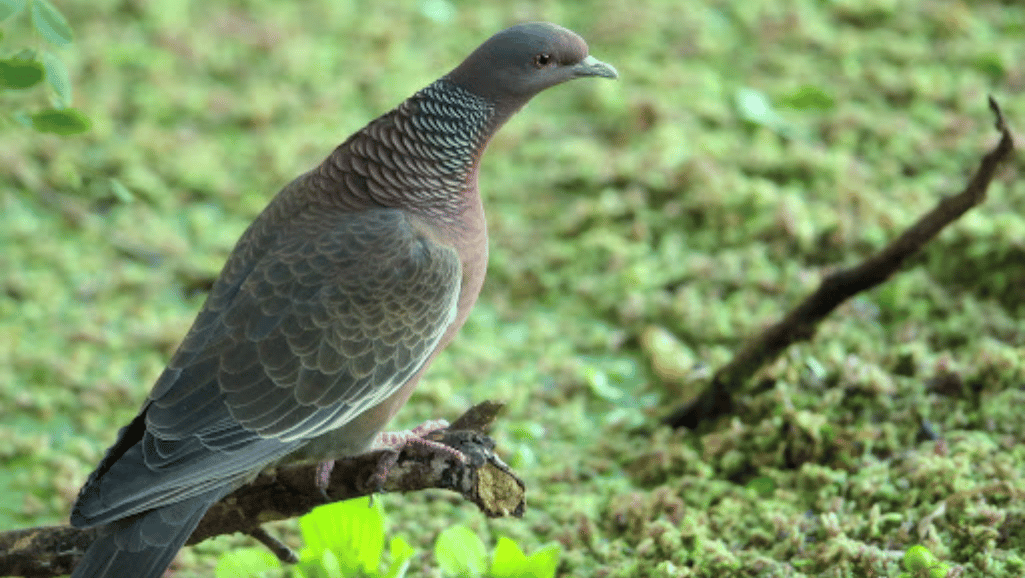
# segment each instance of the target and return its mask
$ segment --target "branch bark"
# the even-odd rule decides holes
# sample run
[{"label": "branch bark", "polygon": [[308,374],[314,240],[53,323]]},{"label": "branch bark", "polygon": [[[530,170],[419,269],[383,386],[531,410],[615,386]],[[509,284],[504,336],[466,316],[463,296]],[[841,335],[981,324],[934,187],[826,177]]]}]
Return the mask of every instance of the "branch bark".
[{"label": "branch bark", "polygon": [[760,368],[774,360],[793,343],[810,340],[814,335],[820,322],[839,305],[854,295],[883,283],[908,259],[935,237],[942,229],[985,200],[986,192],[999,166],[1010,157],[1014,149],[1013,137],[995,100],[990,96],[989,105],[996,118],[995,126],[1001,137],[996,147],[984,156],[975,174],[960,194],[943,198],[937,205],[882,250],[854,267],[835,271],[825,276],[817,289],[782,319],[748,342],[733,359],[714,374],[710,386],[697,399],[676,409],[663,422],[673,427],[693,428],[702,422],[733,412],[733,397]]},{"label": "branch bark", "polygon": [[[453,490],[475,504],[489,517],[521,516],[525,509],[525,484],[494,454],[495,443],[484,434],[501,408],[501,404],[486,402],[472,408],[445,430],[428,436],[460,451],[468,459],[464,463],[452,455],[429,450],[418,444],[410,444],[402,450],[395,465],[389,469],[382,488],[387,492],[406,492],[435,488]],[[295,554],[260,527],[264,523],[302,516],[325,502],[315,483],[316,464],[305,464],[263,474],[251,483],[238,489],[210,508],[186,544],[192,545],[214,536],[241,532],[252,536],[269,547],[278,557],[288,561]],[[95,537],[96,529],[80,529],[67,526],[49,526],[24,529],[0,533],[0,576],[51,577],[70,573]],[[336,461],[326,492],[330,501],[339,501],[373,494],[376,489],[371,481],[383,452],[374,452]]]}]

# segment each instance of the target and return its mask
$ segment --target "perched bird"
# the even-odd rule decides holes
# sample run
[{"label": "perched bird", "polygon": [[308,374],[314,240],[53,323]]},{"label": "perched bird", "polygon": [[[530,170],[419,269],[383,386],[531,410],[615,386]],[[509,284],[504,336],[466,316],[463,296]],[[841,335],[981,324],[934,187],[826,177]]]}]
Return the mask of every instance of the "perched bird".
[{"label": "perched bird", "polygon": [[542,90],[579,77],[618,77],[614,68],[589,56],[587,44],[575,33],[551,23],[529,23],[510,27],[487,40],[457,67],[348,138],[317,167],[286,185],[241,236],[192,326],[134,420],[125,427],[80,492],[70,518],[75,527],[103,526],[100,537],[91,545],[72,577],[160,577],[210,506],[272,464],[300,460],[331,460],[381,446],[382,439],[398,450],[405,439],[378,433],[408,398],[427,366],[463,324],[481,289],[488,255],[485,219],[478,187],[478,164],[491,137],[521,107]]}]

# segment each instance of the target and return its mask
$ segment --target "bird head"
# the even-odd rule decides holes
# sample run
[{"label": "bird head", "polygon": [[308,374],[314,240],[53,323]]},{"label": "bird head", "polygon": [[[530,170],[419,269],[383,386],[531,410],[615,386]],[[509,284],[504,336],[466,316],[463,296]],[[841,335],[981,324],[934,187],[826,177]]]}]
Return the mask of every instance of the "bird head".
[{"label": "bird head", "polygon": [[573,79],[585,77],[617,78],[618,74],[614,67],[588,55],[587,43],[574,32],[555,24],[541,22],[516,25],[499,32],[487,40],[444,78],[510,112],[521,107],[535,95],[548,88]]}]

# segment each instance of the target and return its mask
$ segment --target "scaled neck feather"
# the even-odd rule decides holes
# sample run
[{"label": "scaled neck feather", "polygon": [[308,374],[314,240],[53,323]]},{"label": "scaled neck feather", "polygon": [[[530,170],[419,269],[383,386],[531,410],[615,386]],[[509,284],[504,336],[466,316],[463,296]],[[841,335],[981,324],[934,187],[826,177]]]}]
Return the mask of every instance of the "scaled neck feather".
[{"label": "scaled neck feather", "polygon": [[491,137],[508,116],[496,113],[496,107],[484,99],[442,78],[419,91],[393,110],[372,122],[337,148],[321,167],[320,175],[335,182],[326,188],[353,198],[339,200],[346,202],[360,200],[362,204],[403,208],[442,222],[456,220],[466,211],[478,206],[477,171],[481,156]]}]

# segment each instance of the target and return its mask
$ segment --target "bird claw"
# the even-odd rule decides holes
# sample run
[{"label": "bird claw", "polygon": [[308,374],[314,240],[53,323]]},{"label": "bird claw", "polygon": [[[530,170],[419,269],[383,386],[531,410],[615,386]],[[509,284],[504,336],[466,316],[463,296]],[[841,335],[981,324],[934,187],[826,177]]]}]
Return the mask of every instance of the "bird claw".
[{"label": "bird claw", "polygon": [[374,493],[384,493],[384,484],[392,467],[396,465],[401,452],[404,448],[410,445],[416,445],[448,456],[452,456],[463,462],[467,461],[466,456],[460,451],[436,441],[424,438],[429,434],[445,429],[450,425],[446,420],[429,420],[409,430],[393,432],[381,432],[374,439],[368,451],[378,451],[385,450],[368,482],[370,486],[374,489]]},{"label": "bird claw", "polygon": [[334,468],[335,462],[331,461],[318,462],[315,477],[315,486],[324,499],[325,503],[327,503],[331,501],[327,493],[330,481],[330,475]]}]

